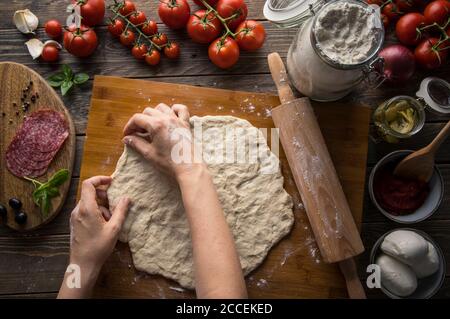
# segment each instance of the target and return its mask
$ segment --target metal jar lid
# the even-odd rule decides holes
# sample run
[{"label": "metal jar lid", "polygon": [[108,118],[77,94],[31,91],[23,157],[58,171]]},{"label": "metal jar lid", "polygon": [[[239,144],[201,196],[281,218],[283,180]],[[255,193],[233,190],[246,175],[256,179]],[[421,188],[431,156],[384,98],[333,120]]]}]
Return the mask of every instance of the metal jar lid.
[{"label": "metal jar lid", "polygon": [[270,21],[279,27],[284,28],[289,28],[299,26],[311,17],[327,0],[266,0],[263,11],[265,17]]},{"label": "metal jar lid", "polygon": [[442,79],[435,77],[428,77],[423,79],[420,85],[420,87],[416,94],[417,97],[422,99],[427,106],[438,113],[443,114],[450,114],[450,84],[446,81]]}]

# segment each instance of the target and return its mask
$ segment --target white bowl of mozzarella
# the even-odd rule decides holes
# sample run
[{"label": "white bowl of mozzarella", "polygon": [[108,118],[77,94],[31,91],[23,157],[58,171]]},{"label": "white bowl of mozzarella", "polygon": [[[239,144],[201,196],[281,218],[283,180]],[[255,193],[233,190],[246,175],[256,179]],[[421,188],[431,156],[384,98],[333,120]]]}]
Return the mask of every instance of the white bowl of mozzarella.
[{"label": "white bowl of mozzarella", "polygon": [[395,299],[407,298],[410,299],[426,299],[430,298],[438,292],[442,285],[445,278],[445,260],[442,252],[440,248],[437,244],[429,235],[422,231],[409,228],[402,228],[390,231],[383,235],[375,244],[371,253],[371,263],[376,264],[380,267],[381,275],[381,290],[389,297]]}]

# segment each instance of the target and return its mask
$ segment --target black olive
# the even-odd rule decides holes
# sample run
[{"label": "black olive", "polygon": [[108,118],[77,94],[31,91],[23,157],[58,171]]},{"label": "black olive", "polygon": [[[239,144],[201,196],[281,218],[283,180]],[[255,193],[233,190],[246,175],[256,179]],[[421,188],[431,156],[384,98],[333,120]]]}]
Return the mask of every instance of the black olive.
[{"label": "black olive", "polygon": [[21,225],[26,223],[27,219],[27,214],[25,212],[21,211],[15,214],[15,220],[17,224]]},{"label": "black olive", "polygon": [[0,204],[0,217],[4,218],[5,216],[6,218],[7,212],[7,208],[4,206]]},{"label": "black olive", "polygon": [[19,199],[15,198],[11,198],[9,201],[9,205],[12,209],[16,210],[20,210],[22,207],[22,203]]}]

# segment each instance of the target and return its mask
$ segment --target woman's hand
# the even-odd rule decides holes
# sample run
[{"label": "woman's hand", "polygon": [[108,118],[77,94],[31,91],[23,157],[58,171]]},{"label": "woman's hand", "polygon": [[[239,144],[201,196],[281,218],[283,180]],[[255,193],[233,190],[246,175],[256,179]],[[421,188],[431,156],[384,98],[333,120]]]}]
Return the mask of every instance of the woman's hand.
[{"label": "woman's hand", "polygon": [[58,297],[61,298],[76,298],[87,297],[90,293],[94,285],[101,268],[106,260],[112,252],[116,244],[119,233],[125,220],[130,202],[129,198],[121,198],[115,208],[111,211],[102,204],[107,203],[106,188],[111,182],[111,177],[105,176],[95,176],[84,181],[82,184],[80,201],[72,212],[70,220],[71,233],[70,248],[70,258],[71,270],[74,266],[80,270],[81,282],[80,287],[71,287],[67,283],[67,272]]},{"label": "woman's hand", "polygon": [[193,167],[203,164],[201,158],[196,159],[194,155],[194,146],[192,136],[190,131],[189,112],[186,105],[176,104],[171,107],[165,104],[160,104],[155,108],[146,108],[143,113],[134,114],[124,128],[124,143],[131,147],[157,166],[161,170],[178,179],[183,174],[191,171]]}]

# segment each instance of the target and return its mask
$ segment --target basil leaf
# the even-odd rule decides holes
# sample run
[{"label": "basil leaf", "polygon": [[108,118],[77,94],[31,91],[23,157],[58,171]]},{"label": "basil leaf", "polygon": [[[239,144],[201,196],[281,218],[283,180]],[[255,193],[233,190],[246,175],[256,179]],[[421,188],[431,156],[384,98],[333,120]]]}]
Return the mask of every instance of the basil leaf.
[{"label": "basil leaf", "polygon": [[74,84],[72,81],[64,81],[61,85],[61,92],[62,96],[65,96],[70,90],[72,88]]},{"label": "basil leaf", "polygon": [[58,196],[60,195],[59,191],[57,187],[49,187],[46,192],[47,192],[49,198],[53,198]]},{"label": "basil leaf", "polygon": [[73,78],[73,72],[69,65],[65,64],[62,67],[63,74],[64,74],[66,82],[67,80],[71,81]]},{"label": "basil leaf", "polygon": [[42,197],[40,198],[40,202],[41,212],[44,218],[47,217],[50,210],[51,203],[47,193],[45,192],[44,192]]},{"label": "basil leaf", "polygon": [[75,84],[79,85],[80,84],[84,83],[89,80],[89,76],[85,73],[79,73],[75,75],[73,80]]},{"label": "basil leaf", "polygon": [[66,169],[61,169],[53,175],[47,183],[49,187],[58,187],[62,185],[69,177],[69,171]]},{"label": "basil leaf", "polygon": [[53,75],[48,78],[48,83],[53,87],[57,87],[61,86],[61,85],[64,81],[64,77],[65,77],[63,73],[61,72],[59,72]]}]

